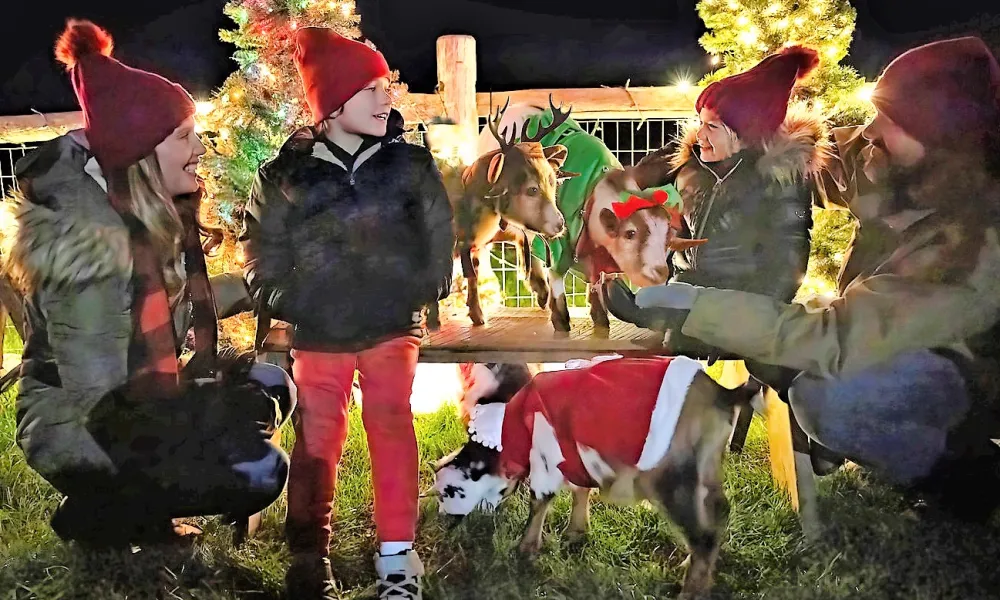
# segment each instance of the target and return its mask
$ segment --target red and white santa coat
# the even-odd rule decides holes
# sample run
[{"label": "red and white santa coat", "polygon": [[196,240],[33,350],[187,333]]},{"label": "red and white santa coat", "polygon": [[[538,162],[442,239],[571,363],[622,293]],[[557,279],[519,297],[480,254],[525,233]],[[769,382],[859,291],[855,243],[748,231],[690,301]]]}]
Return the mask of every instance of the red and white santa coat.
[{"label": "red and white santa coat", "polygon": [[[502,406],[501,465],[505,476],[519,479],[530,475],[532,491],[538,496],[557,492],[565,480],[580,487],[597,487],[612,473],[609,463],[633,465],[643,471],[654,467],[668,451],[690,384],[703,365],[686,357],[637,359],[613,357],[558,371],[540,373],[505,405],[485,405],[495,412]],[[472,423],[483,431],[486,423]]]}]

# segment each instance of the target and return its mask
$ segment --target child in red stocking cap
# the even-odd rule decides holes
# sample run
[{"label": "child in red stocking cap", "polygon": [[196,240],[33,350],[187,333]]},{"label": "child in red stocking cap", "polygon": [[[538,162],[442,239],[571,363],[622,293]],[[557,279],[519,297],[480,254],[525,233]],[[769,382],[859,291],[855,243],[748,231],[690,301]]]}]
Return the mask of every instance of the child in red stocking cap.
[{"label": "child in red stocking cap", "polygon": [[[252,353],[225,362],[217,353],[217,305],[204,260],[197,219],[201,185],[194,171],[205,149],[194,132],[195,103],[183,88],[157,75],[128,67],[110,57],[114,42],[106,32],[88,21],[71,21],[57,43],[56,56],[68,69],[85,118],[85,127],[48,142],[16,165],[20,193],[3,205],[12,218],[13,230],[4,232],[4,266],[24,291],[26,335],[18,401],[18,440],[29,465],[66,496],[54,514],[51,525],[60,538],[90,545],[117,545],[172,538],[174,518],[228,513],[245,518],[271,504],[283,492],[289,458],[266,439],[293,404],[294,390],[281,368],[253,364]],[[194,355],[182,365],[179,359],[191,339]]]},{"label": "child in red stocking cap", "polygon": [[[826,163],[828,133],[822,115],[799,109],[789,110],[789,100],[794,87],[817,67],[819,60],[815,49],[794,45],[780,50],[746,71],[710,84],[694,103],[700,119],[689,127],[676,147],[667,147],[643,159],[639,165],[665,161],[668,179],[658,184],[673,182],[684,198],[685,220],[692,237],[708,239],[707,243],[675,254],[676,282],[759,293],[786,303],[794,297],[806,270],[810,248],[812,189],[816,176]],[[716,356],[719,350],[673,331],[668,350],[698,357]],[[773,380],[775,373],[763,373],[763,365],[752,365],[754,375]],[[665,329],[667,324],[648,324],[654,328]]]},{"label": "child in red stocking cap", "polygon": [[303,28],[297,32],[295,58],[314,123],[293,134],[274,159],[261,168],[246,210],[244,234],[247,278],[253,294],[280,318],[293,324],[293,374],[299,390],[299,415],[289,483],[286,533],[294,558],[285,580],[291,598],[304,599],[333,598],[333,580],[328,555],[337,472],[347,434],[349,397],[356,371],[360,373],[364,421],[371,458],[374,489],[374,516],[380,548],[375,558],[380,598],[421,599],[422,564],[412,547],[418,514],[418,455],[409,402],[417,362],[423,307],[448,295],[454,242],[451,210],[442,179],[428,150],[401,141],[402,118],[391,106],[388,66],[380,53],[325,28]]}]

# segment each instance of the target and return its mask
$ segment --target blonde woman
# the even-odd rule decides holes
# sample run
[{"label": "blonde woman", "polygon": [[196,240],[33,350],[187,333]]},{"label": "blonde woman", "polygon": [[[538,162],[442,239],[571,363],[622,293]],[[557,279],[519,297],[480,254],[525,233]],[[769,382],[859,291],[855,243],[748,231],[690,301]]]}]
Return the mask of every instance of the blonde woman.
[{"label": "blonde woman", "polygon": [[[60,538],[98,546],[168,540],[180,535],[173,518],[215,514],[249,516],[273,502],[284,488],[288,457],[267,441],[267,430],[278,426],[294,402],[294,389],[284,372],[238,356],[223,368],[217,358],[217,309],[205,265],[196,217],[201,187],[194,170],[205,150],[194,131],[194,103],[182,87],[154,74],[127,67],[110,56],[114,42],[104,30],[86,21],[70,21],[55,47],[57,58],[68,67],[87,126],[48,143],[16,165],[20,194],[6,205],[13,214],[14,231],[5,236],[4,268],[26,295],[26,334],[18,408],[17,440],[30,466],[65,495],[51,522]],[[179,359],[186,345],[194,354],[181,366]]]}]

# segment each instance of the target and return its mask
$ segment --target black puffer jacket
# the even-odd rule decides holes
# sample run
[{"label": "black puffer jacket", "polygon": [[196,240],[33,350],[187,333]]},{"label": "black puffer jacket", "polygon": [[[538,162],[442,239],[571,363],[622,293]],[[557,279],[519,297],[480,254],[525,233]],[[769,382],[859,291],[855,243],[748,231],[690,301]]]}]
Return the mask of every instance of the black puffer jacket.
[{"label": "black puffer jacket", "polygon": [[780,131],[765,149],[746,149],[722,163],[706,164],[699,159],[694,128],[690,129],[676,145],[647,156],[640,164],[650,161],[670,161],[670,176],[684,199],[686,224],[691,236],[709,240],[705,244],[674,255],[675,280],[701,286],[738,290],[767,295],[784,302],[792,301],[806,271],[809,254],[813,179],[822,168],[829,153],[827,134],[820,118],[790,111]]},{"label": "black puffer jacket", "polygon": [[363,350],[387,338],[421,331],[421,308],[448,295],[453,261],[454,238],[451,208],[437,166],[426,148],[402,142],[401,117],[394,110],[386,137],[367,141],[355,156],[353,168],[342,159],[343,153],[309,128],[300,129],[286,141],[276,158],[261,167],[246,209],[242,240],[246,262],[245,275],[255,300],[263,293],[275,316],[295,325],[293,347],[305,350],[338,352]]}]

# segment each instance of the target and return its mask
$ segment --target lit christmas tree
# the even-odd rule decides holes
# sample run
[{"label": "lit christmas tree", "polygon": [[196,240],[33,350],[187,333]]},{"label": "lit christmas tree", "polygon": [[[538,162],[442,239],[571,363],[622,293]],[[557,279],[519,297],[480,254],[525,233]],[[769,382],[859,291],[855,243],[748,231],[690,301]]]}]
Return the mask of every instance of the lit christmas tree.
[{"label": "lit christmas tree", "polygon": [[[699,0],[697,11],[709,31],[699,40],[716,69],[703,79],[702,85],[748,69],[783,46],[795,43],[812,47],[820,51],[821,65],[797,91],[794,100],[810,106],[828,117],[831,125],[848,125],[865,123],[875,112],[868,100],[874,84],[866,81],[854,68],[839,63],[847,56],[855,28],[856,12],[847,0]],[[812,245],[808,272],[800,290],[800,297],[815,293],[834,294],[837,275],[855,224],[849,212],[838,210],[815,210]]]},{"label": "lit christmas tree", "polygon": [[[220,31],[220,39],[235,45],[237,49],[233,57],[238,66],[209,101],[198,103],[198,124],[209,151],[202,160],[201,174],[206,183],[207,197],[203,205],[202,220],[207,226],[219,229],[219,238],[208,259],[210,274],[241,271],[243,262],[235,242],[242,224],[242,212],[258,167],[275,155],[282,142],[297,128],[308,124],[309,112],[302,94],[301,83],[293,62],[295,31],[302,26],[327,26],[347,37],[360,39],[359,18],[352,0],[234,0],[225,5],[224,13],[236,23],[237,29]],[[242,315],[222,322],[223,341],[247,349],[252,343],[255,324],[251,315]],[[407,88],[398,81],[398,73],[392,72],[393,105],[400,110],[408,107]]]}]

